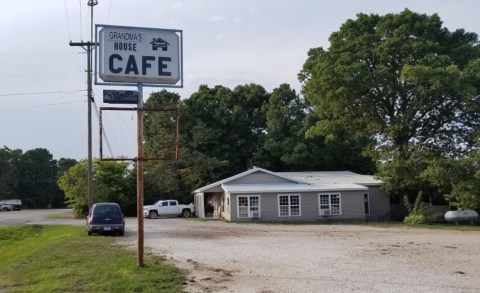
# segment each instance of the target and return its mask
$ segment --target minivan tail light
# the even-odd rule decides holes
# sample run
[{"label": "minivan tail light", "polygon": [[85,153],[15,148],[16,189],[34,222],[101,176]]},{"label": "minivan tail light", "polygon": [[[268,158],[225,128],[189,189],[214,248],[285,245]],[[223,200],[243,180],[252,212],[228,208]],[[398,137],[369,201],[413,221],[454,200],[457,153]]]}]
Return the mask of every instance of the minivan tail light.
[{"label": "minivan tail light", "polygon": [[92,224],[92,219],[89,219],[89,224]]},{"label": "minivan tail light", "polygon": [[125,218],[123,218],[122,221],[123,224],[125,224]]}]

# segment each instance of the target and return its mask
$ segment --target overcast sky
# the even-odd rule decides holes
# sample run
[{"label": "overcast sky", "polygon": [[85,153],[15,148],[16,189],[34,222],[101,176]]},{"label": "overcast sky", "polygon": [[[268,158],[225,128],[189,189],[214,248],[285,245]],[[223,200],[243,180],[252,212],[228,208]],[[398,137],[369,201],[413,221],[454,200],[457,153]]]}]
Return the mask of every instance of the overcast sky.
[{"label": "overcast sky", "polygon": [[[238,1],[216,0],[203,1],[121,0],[98,0],[99,4],[94,7],[94,24],[105,24],[159,28],[180,29],[184,31],[184,89],[175,90],[184,98],[188,98],[201,84],[226,86],[232,88],[239,84],[256,83],[262,85],[269,91],[283,83],[288,83],[299,92],[300,88],[297,75],[307,57],[308,49],[315,47],[329,47],[328,37],[348,19],[354,19],[357,13],[398,13],[407,8],[416,12],[429,14],[438,13],[447,28],[451,30],[462,28],[472,32],[480,33],[480,1],[470,0],[363,1],[359,0],[341,1],[319,1],[244,0]],[[4,146],[25,151],[35,148],[47,148],[57,160],[62,157],[81,159],[87,156],[86,57],[81,48],[68,46],[69,41],[90,40],[90,11],[86,0],[0,0],[0,147]],[[134,114],[112,112],[105,115],[104,125],[113,155],[134,157],[136,153],[136,120]],[[99,156],[98,122],[94,115],[93,156]],[[98,107],[104,106],[101,96],[103,90],[115,87],[93,86]],[[145,88],[145,98],[158,88]],[[104,154],[111,155],[107,147]],[[47,94],[24,94],[54,92]]]}]

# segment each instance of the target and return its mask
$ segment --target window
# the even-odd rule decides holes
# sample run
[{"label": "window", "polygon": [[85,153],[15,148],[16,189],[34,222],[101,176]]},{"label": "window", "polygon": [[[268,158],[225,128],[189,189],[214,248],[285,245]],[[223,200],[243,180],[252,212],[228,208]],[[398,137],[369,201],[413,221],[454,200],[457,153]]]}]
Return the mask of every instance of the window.
[{"label": "window", "polygon": [[169,201],[170,204],[168,205],[172,206],[176,206],[177,204],[177,202],[175,201]]},{"label": "window", "polygon": [[367,193],[364,194],[365,210],[365,215],[370,215],[369,197],[369,194]]},{"label": "window", "polygon": [[241,195],[237,196],[237,212],[238,218],[249,218],[253,217],[253,212],[258,212],[258,216],[260,217],[260,196],[258,195]]},{"label": "window", "polygon": [[333,215],[341,215],[341,197],[340,193],[335,193],[333,194],[319,194],[319,215],[323,215],[323,210],[330,210],[330,214]]},{"label": "window", "polygon": [[300,208],[301,204],[301,199],[299,194],[288,194],[284,195],[278,195],[278,217],[282,217],[301,216],[301,212]]}]

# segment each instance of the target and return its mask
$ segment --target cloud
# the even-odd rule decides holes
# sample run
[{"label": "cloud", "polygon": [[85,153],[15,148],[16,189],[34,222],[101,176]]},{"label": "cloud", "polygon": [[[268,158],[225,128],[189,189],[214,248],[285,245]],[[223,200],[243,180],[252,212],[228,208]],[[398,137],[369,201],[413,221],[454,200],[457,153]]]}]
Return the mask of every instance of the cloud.
[{"label": "cloud", "polygon": [[225,17],[223,16],[213,16],[208,19],[211,21],[216,22],[225,20]]},{"label": "cloud", "polygon": [[233,23],[236,24],[238,24],[242,22],[242,18],[241,17],[237,17],[233,19]]},{"label": "cloud", "polygon": [[181,9],[182,8],[182,4],[179,2],[176,3],[171,6],[173,9]]},{"label": "cloud", "polygon": [[222,39],[225,35],[224,33],[221,33],[216,36],[216,40],[218,40]]}]

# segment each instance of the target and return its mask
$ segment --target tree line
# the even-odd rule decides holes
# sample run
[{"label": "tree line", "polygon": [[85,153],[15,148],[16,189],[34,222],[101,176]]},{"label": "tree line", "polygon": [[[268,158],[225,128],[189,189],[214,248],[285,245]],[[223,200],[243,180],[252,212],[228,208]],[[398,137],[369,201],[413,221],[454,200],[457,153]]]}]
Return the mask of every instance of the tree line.
[{"label": "tree line", "polygon": [[68,170],[78,162],[74,159],[66,158],[55,160],[52,155],[47,149],[39,148],[34,149],[24,152],[19,149],[11,149],[5,146],[0,151],[0,199],[21,199],[24,207],[29,208],[61,208],[65,207],[65,197],[64,193],[57,184],[57,180]]}]

